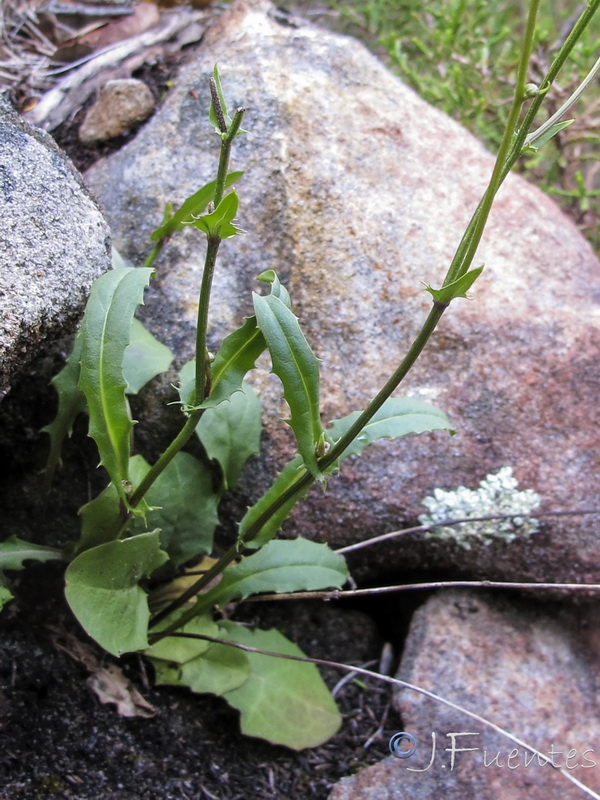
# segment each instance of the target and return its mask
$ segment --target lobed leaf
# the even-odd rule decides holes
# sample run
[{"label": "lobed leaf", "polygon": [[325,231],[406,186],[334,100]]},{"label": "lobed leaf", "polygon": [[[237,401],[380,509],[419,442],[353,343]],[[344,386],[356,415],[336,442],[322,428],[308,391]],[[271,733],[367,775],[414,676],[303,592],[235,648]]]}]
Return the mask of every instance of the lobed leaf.
[{"label": "lobed leaf", "polygon": [[151,269],[118,268],[102,275],[93,285],[81,327],[82,353],[79,387],[86,396],[90,419],[89,432],[96,442],[100,455],[100,462],[106,469],[122,501],[127,502],[125,487],[129,482],[128,474],[130,445],[130,431],[134,423],[130,420],[125,393],[127,386],[123,373],[124,352],[129,342],[134,311],[143,300],[143,291],[148,284],[152,273]]},{"label": "lobed leaf", "polygon": [[[176,231],[192,223],[196,217],[204,212],[214,197],[217,181],[215,180],[208,183],[184,201],[178,210],[172,216],[168,215],[171,209],[167,209],[163,223],[153,231],[150,237],[151,241],[158,241],[171,235]],[[231,188],[243,175],[244,171],[234,171],[227,174],[225,181],[225,189]]]},{"label": "lobed leaf", "polygon": [[436,290],[429,286],[426,286],[426,290],[431,294],[435,302],[441,305],[447,305],[454,299],[460,297],[467,298],[466,292],[470,289],[483,270],[483,265],[467,272],[456,280],[438,290]]},{"label": "lobed leaf", "polygon": [[303,458],[305,466],[314,477],[321,480],[322,474],[317,463],[316,449],[324,432],[319,415],[319,370],[318,361],[301,331],[298,320],[279,298],[272,295],[265,297],[254,294],[254,306],[258,325],[264,336],[272,359],[273,371],[281,380],[284,390],[284,397],[290,409],[291,415],[289,422],[295,434],[299,452]]},{"label": "lobed leaf", "polygon": [[[383,405],[361,432],[339,457],[344,458],[350,455],[360,455],[367,446],[383,438],[399,438],[409,434],[415,434],[438,430],[447,430],[453,433],[453,429],[445,414],[430,404],[413,398],[388,398]],[[337,443],[350,428],[362,413],[358,410],[343,418],[333,421],[327,433]]]},{"label": "lobed leaf", "polygon": [[[240,687],[225,693],[224,698],[230,705],[241,712],[240,725],[243,733],[297,750],[318,746],[329,739],[339,730],[342,720],[334,700],[314,664],[292,661],[271,656],[248,652],[246,656],[251,674]],[[277,630],[250,630],[234,622],[224,621],[219,624],[222,638],[248,646],[273,652],[303,657],[304,653]]]},{"label": "lobed leaf", "polygon": [[45,468],[44,482],[46,491],[50,488],[57,467],[60,463],[62,446],[65,439],[71,435],[74,422],[77,416],[86,410],[86,402],[84,394],[78,387],[82,346],[82,339],[76,335],[71,353],[64,367],[51,381],[58,395],[58,407],[56,415],[53,421],[40,430],[50,435],[50,448]]},{"label": "lobed leaf", "polygon": [[173,355],[169,348],[153,336],[138,319],[134,318],[132,322],[129,344],[124,351],[123,364],[123,374],[127,385],[126,394],[137,394],[143,387],[147,383],[158,375],[168,370],[173,360]]},{"label": "lobed leaf", "polygon": [[54,548],[38,545],[22,540],[13,535],[6,540],[0,543],[0,572],[4,570],[20,570],[24,568],[24,562],[28,560],[44,561],[57,560],[64,560],[64,556],[61,551]]},{"label": "lobed leaf", "polygon": [[262,408],[259,399],[247,384],[242,384],[241,390],[232,394],[227,401],[206,410],[195,430],[202,443],[208,456],[218,462],[222,470],[224,489],[236,487],[246,462],[251,455],[259,453],[262,424],[261,417]]},{"label": "lobed leaf", "polygon": [[211,237],[217,237],[222,240],[244,232],[232,224],[238,210],[239,200],[237,193],[233,190],[223,198],[216,209],[210,214],[194,219],[191,224]]},{"label": "lobed leaf", "polygon": [[195,608],[199,610],[218,605],[222,606],[233,600],[242,600],[250,595],[271,592],[283,593],[316,590],[328,588],[339,588],[346,582],[348,575],[345,559],[331,550],[327,545],[314,542],[301,538],[293,540],[275,540],[271,541],[251,556],[243,557],[237,564],[227,567],[223,572],[221,580],[217,585],[197,599]]},{"label": "lobed leaf", "polygon": [[71,609],[86,632],[110,653],[116,656],[148,647],[147,632],[150,615],[146,594],[138,585],[140,580],[149,575],[169,559],[167,554],[160,550],[159,532],[152,532],[135,536],[128,539],[109,542],[87,550],[76,557],[67,568],[65,576],[66,584],[65,595]]}]

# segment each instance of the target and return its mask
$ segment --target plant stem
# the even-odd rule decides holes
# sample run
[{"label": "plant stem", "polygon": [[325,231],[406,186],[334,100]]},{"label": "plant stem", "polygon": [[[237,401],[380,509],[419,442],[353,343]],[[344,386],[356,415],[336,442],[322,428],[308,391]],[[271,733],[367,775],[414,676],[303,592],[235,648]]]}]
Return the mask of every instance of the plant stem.
[{"label": "plant stem", "polygon": [[137,488],[130,497],[129,503],[131,507],[136,507],[150,487],[175,456],[187,442],[193,433],[202,414],[202,409],[195,410],[190,414],[181,430],[147,473]]},{"label": "plant stem", "polygon": [[348,599],[407,591],[429,591],[450,588],[473,588],[519,590],[553,590],[560,589],[566,591],[586,590],[592,592],[600,592],[600,584],[572,583],[539,583],[483,580],[479,581],[456,580],[432,581],[420,583],[384,586],[347,590],[333,590],[305,591],[285,593],[258,594],[245,599],[244,603],[270,602],[300,600],[312,600],[319,599],[325,601]]},{"label": "plant stem", "polygon": [[[207,342],[208,315],[213,276],[221,239],[215,236],[209,236],[208,240],[199,298],[196,333],[195,378],[194,405],[200,405],[204,400],[209,378]],[[129,500],[131,508],[137,506],[145,494],[166,467],[192,436],[205,409],[193,409],[179,433],[150,469]],[[221,138],[220,156],[213,203],[216,208],[223,198],[230,158],[232,142],[240,128],[245,109],[238,108],[228,131]]]},{"label": "plant stem", "polygon": [[468,271],[481,240],[494,199],[506,175],[505,167],[516,131],[522,106],[527,99],[525,90],[527,79],[527,73],[534,39],[536,21],[540,0],[531,0],[519,61],[514,96],[490,182],[452,262],[443,285],[452,283]]}]

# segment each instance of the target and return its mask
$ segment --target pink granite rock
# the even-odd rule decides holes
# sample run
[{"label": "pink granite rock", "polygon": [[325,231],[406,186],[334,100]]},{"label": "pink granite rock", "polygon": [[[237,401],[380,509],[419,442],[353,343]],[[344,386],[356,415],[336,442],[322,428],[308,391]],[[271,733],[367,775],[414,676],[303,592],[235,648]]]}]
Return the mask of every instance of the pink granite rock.
[{"label": "pink granite rock", "polygon": [[[600,629],[596,606],[585,610],[532,610],[520,602],[513,602],[490,594],[453,589],[436,594],[417,611],[413,619],[397,677],[431,691],[496,723],[537,750],[595,792],[600,791],[600,741],[599,712],[596,687],[600,678]],[[404,732],[413,735],[415,742],[405,739],[397,750],[415,753],[407,758],[392,757],[341,781],[332,792],[329,800],[390,800],[397,798],[463,800],[470,798],[488,800],[526,798],[530,800],[578,800],[587,794],[525,747],[493,731],[480,722],[414,692],[400,689],[395,704],[402,717]]]}]

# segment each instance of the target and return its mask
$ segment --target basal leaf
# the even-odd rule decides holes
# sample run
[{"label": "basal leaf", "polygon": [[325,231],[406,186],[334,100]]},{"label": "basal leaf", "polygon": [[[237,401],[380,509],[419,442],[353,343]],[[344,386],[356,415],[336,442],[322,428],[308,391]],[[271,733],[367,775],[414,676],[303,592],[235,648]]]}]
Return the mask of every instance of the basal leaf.
[{"label": "basal leaf", "polygon": [[205,411],[195,431],[202,442],[208,456],[218,462],[222,470],[225,489],[235,487],[245,464],[250,456],[260,451],[261,421],[261,405],[259,399],[247,384],[242,384],[242,389],[232,394],[227,401]]},{"label": "basal leaf", "polygon": [[[224,694],[224,699],[241,713],[240,725],[243,733],[297,750],[318,746],[329,739],[339,730],[342,720],[334,700],[314,664],[292,661],[276,657],[247,652],[246,656],[250,667],[250,676],[240,687]],[[251,630],[233,622],[221,622],[222,637],[241,644],[273,652],[303,657],[303,651],[276,630]]]},{"label": "basal leaf", "polygon": [[13,535],[6,540],[0,543],[0,571],[7,570],[20,570],[24,568],[24,562],[28,560],[44,561],[57,560],[65,560],[62,552],[54,548],[37,545],[20,539]]},{"label": "basal leaf", "polygon": [[14,596],[8,587],[4,578],[0,572],[0,612],[6,604],[11,600],[12,600]]},{"label": "basal leaf", "polygon": [[41,430],[50,436],[50,449],[45,469],[44,481],[46,490],[50,489],[56,468],[60,463],[62,446],[65,438],[71,435],[74,422],[77,416],[86,410],[86,402],[84,394],[78,387],[82,345],[81,337],[77,336],[74,341],[73,349],[64,367],[51,381],[58,395],[58,407],[55,419]]},{"label": "basal leaf", "polygon": [[[426,402],[410,398],[389,398],[371,420],[359,435],[345,450],[341,458],[351,455],[360,455],[367,446],[382,438],[397,438],[410,434],[415,434],[438,430],[447,430],[453,432],[452,426],[443,412]],[[341,419],[333,421],[328,433],[333,441],[338,441],[350,428],[362,412],[357,411]]]},{"label": "basal leaf", "polygon": [[[244,653],[231,647],[213,644],[202,639],[182,638],[170,636],[160,640],[146,651],[145,655],[149,657],[154,667],[157,684],[186,686],[198,693],[211,693],[219,695],[240,686],[249,676],[249,665]],[[191,620],[177,631],[181,633],[219,637],[220,631],[211,616],[205,615]]]},{"label": "basal leaf", "polygon": [[[172,460],[146,493],[145,498],[150,508],[145,514],[147,526],[160,529],[160,540],[162,549],[167,552],[173,566],[178,566],[198,556],[211,551],[213,544],[213,534],[218,521],[217,508],[219,495],[215,492],[211,470],[191,455],[180,451]],[[135,519],[132,528],[133,533],[141,532],[145,527],[142,519]]]},{"label": "basal leaf", "polygon": [[[210,647],[211,642],[199,639],[172,637],[166,637],[158,641],[145,651],[145,655],[153,660],[161,660],[180,665],[198,657]],[[216,623],[209,614],[193,618],[178,630],[179,633],[202,635],[218,637],[219,631]]]},{"label": "basal leaf", "polygon": [[426,286],[426,290],[431,294],[435,302],[444,305],[448,305],[452,300],[460,297],[467,298],[466,292],[470,289],[483,270],[482,266],[469,271],[456,280],[438,290],[436,290],[429,286]]},{"label": "basal leaf", "polygon": [[141,579],[151,574],[167,560],[167,554],[161,551],[158,532],[152,532],[106,543],[85,551],[75,558],[66,570],[65,578],[66,582],[65,596],[73,612],[86,632],[106,650],[116,656],[148,647],[147,631],[150,615],[146,594],[138,584]]},{"label": "basal leaf", "polygon": [[224,605],[233,600],[242,600],[252,594],[276,592],[281,593],[316,590],[328,588],[340,588],[348,578],[346,563],[343,557],[335,553],[326,545],[301,538],[293,540],[273,540],[251,556],[244,557],[236,564],[228,567],[224,570],[221,581],[212,589],[198,598],[195,607],[199,610],[218,605]]},{"label": "basal leaf", "polygon": [[129,344],[125,349],[123,361],[123,373],[127,385],[126,392],[130,394],[137,394],[143,386],[159,374],[167,371],[173,359],[173,355],[169,349],[151,334],[139,320],[134,318],[132,324]]},{"label": "basal leaf", "polygon": [[258,325],[264,336],[271,356],[274,372],[281,380],[284,390],[284,397],[290,409],[291,415],[289,422],[295,434],[299,451],[307,468],[315,478],[322,480],[322,475],[317,463],[316,449],[323,433],[319,410],[319,370],[318,361],[302,333],[297,319],[281,300],[273,295],[264,297],[254,294],[254,306]]},{"label": "basal leaf", "polygon": [[288,463],[277,477],[273,484],[261,498],[251,507],[247,511],[240,523],[238,541],[247,548],[254,549],[261,547],[276,535],[295,504],[306,495],[308,488],[302,493],[282,505],[265,523],[261,528],[259,533],[252,540],[245,540],[252,525],[256,523],[267,508],[301,477],[307,473],[302,457],[298,455]]},{"label": "basal leaf", "polygon": [[82,355],[79,388],[85,393],[90,417],[90,434],[96,442],[100,455],[101,463],[106,469],[122,501],[127,502],[125,487],[128,481],[128,470],[130,447],[130,431],[134,423],[130,420],[125,394],[127,386],[123,373],[124,352],[129,343],[132,322],[135,310],[143,300],[143,292],[153,272],[149,269],[122,268],[113,270],[102,275],[93,285],[81,327]]},{"label": "basal leaf", "polygon": [[248,659],[245,653],[229,646],[218,644],[212,644],[202,655],[193,660],[187,662],[180,667],[179,674],[180,684],[187,686],[196,693],[210,693],[220,696],[243,685],[250,676],[250,667]]},{"label": "basal leaf", "polygon": [[115,486],[111,483],[98,495],[89,502],[80,508],[79,513],[81,520],[81,532],[79,541],[75,552],[79,553],[115,539],[124,520],[122,512],[122,504]]},{"label": "basal leaf", "polygon": [[[214,197],[217,180],[207,184],[185,200],[179,209],[171,216],[167,216],[163,222],[151,235],[151,241],[158,241],[169,236],[186,225],[192,224],[195,218],[204,212]],[[228,174],[225,181],[225,189],[229,188],[242,177],[244,171],[235,171]]]}]

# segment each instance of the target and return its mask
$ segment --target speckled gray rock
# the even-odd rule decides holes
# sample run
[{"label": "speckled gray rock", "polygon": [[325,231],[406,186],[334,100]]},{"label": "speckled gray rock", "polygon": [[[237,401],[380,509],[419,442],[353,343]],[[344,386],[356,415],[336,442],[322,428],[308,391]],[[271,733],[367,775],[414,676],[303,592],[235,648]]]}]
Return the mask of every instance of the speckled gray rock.
[{"label": "speckled gray rock", "polygon": [[0,398],[7,392],[16,373],[39,353],[45,342],[71,330],[82,311],[90,286],[94,279],[110,266],[109,228],[98,206],[91,197],[79,174],[49,136],[25,122],[0,98],[0,212],[2,223],[0,230]]},{"label": "speckled gray rock", "polygon": [[[552,759],[554,763],[597,792],[600,788],[600,733],[597,688],[600,677],[600,629],[597,605],[584,610],[535,610],[493,595],[453,589],[436,594],[415,613],[397,677],[469,709],[495,723]],[[393,800],[410,797],[414,800],[488,800],[526,798],[530,800],[577,800],[587,795],[523,747],[473,719],[413,691],[399,690],[396,700],[404,731],[414,736],[417,751],[405,759],[391,757],[340,782],[331,793],[330,800]],[[408,753],[414,745],[406,740],[397,748]]]},{"label": "speckled gray rock", "polygon": [[[119,248],[139,264],[148,251],[148,235],[160,221],[166,201],[180,202],[214,174],[217,150],[215,133],[207,126],[207,80],[217,61],[229,106],[244,105],[248,109],[244,125],[251,133],[236,140],[232,168],[247,170],[239,186],[239,223],[248,233],[223,245],[216,274],[210,332],[211,349],[250,312],[255,275],[274,267],[287,284],[309,340],[323,362],[322,407],[325,421],[363,406],[393,370],[425,318],[430,299],[420,282],[439,283],[492,170],[492,157],[463,128],[416,97],[357,42],[284,19],[264,0],[236,2],[208,32],[197,54],[180,75],[165,104],[131,144],[90,171],[86,179],[105,205]],[[511,465],[522,487],[540,492],[548,509],[594,506],[598,495],[600,420],[597,362],[600,349],[600,265],[586,241],[549,198],[514,175],[500,193],[477,261],[487,267],[472,292],[473,300],[454,304],[403,390],[441,406],[458,429],[458,435],[433,434],[381,445],[346,463],[326,493],[315,489],[286,525],[288,533],[325,538],[337,546],[413,522],[422,510],[420,502],[435,487],[477,486],[485,475]],[[357,556],[354,567],[359,576],[388,570],[453,568],[483,577],[534,579],[600,579],[599,521],[590,518],[545,520],[542,531],[523,543],[482,545],[465,551],[451,543],[433,544],[413,537]],[[191,229],[166,247],[146,312],[153,330],[173,344],[181,360],[191,357],[203,244]],[[256,465],[240,497],[238,512],[268,484],[270,474],[294,453],[291,431],[278,420],[288,415],[276,393],[277,382],[263,366],[252,379],[264,391],[267,429],[262,465]]]},{"label": "speckled gray rock", "polygon": [[133,127],[146,119],[153,111],[155,104],[152,93],[147,85],[143,81],[136,79],[120,79],[108,81],[100,90],[98,98],[87,112],[79,130],[79,137],[82,142],[87,143],[106,140],[126,133]]}]

